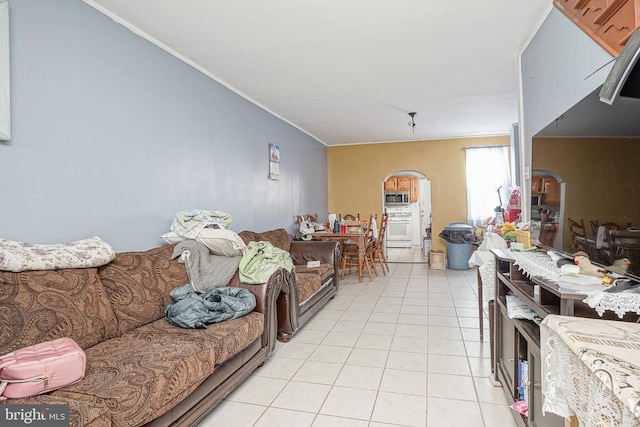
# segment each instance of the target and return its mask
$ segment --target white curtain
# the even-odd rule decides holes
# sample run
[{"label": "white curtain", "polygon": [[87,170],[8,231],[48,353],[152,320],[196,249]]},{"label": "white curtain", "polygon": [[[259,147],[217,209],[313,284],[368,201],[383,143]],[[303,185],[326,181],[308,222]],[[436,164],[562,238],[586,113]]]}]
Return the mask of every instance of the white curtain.
[{"label": "white curtain", "polygon": [[[495,215],[495,208],[500,205],[504,208],[507,204],[511,185],[510,180],[508,146],[497,146],[495,147],[470,147],[466,149],[466,170],[468,217],[468,223],[476,226],[480,225],[490,216]],[[500,193],[501,201],[498,195],[499,188]]]}]

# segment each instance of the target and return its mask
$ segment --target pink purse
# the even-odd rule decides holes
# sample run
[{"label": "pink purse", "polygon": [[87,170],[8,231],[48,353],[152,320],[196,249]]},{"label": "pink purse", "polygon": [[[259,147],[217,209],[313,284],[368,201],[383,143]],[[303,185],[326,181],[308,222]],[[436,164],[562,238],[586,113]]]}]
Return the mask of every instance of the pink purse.
[{"label": "pink purse", "polygon": [[9,398],[23,398],[49,392],[78,382],[84,378],[86,366],[86,356],[83,350],[73,339],[64,337],[16,350],[0,357],[0,401]]}]

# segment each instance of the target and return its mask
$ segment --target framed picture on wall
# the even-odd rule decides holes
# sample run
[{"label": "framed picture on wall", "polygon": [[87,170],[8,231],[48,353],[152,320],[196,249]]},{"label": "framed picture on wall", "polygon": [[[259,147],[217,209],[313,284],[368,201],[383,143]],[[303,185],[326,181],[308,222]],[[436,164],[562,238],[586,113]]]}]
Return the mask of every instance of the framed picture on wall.
[{"label": "framed picture on wall", "polygon": [[269,179],[274,180],[279,180],[280,174],[279,165],[280,167],[280,153],[279,146],[273,144],[269,144]]}]

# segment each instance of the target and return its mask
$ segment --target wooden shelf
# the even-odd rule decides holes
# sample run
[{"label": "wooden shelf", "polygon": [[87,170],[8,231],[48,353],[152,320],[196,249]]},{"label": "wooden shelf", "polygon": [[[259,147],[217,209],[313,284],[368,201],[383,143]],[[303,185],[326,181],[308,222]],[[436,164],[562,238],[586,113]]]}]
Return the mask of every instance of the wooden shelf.
[{"label": "wooden shelf", "polygon": [[633,32],[640,27],[640,0],[609,0],[605,1],[599,0],[554,0],[553,2],[557,9],[563,13],[614,57],[618,56]]}]

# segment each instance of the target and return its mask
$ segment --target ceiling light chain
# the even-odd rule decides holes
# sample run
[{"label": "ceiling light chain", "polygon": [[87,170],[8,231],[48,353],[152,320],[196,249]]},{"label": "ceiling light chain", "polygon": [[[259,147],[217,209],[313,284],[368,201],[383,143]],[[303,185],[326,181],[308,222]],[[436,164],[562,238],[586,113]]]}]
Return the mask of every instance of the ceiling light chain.
[{"label": "ceiling light chain", "polygon": [[408,124],[412,129],[412,133],[415,133],[415,128],[416,130],[417,126],[415,122],[415,115],[418,113],[414,112],[410,112],[408,113],[411,119],[409,123]]}]

